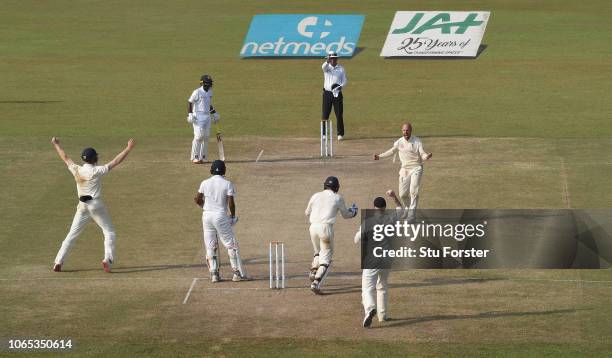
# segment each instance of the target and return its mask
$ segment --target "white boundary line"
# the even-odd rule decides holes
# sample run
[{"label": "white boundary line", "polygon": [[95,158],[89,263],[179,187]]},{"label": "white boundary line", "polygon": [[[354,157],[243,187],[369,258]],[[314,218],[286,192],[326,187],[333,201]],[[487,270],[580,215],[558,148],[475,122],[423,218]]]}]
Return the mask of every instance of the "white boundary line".
[{"label": "white boundary line", "polygon": [[191,285],[182,303],[182,304],[186,304],[192,291],[195,286],[196,282],[197,282],[198,278],[193,278]]}]

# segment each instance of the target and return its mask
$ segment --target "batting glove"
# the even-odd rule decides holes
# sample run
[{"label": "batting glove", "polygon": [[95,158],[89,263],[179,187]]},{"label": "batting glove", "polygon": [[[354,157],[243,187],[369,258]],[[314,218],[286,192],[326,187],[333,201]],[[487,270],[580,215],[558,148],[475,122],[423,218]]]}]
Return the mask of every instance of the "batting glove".
[{"label": "batting glove", "polygon": [[349,207],[349,212],[350,212],[354,215],[351,217],[355,217],[356,216],[358,212],[358,208],[354,202],[351,207],[350,209]]},{"label": "batting glove", "polygon": [[193,113],[189,113],[187,118],[187,122],[190,123],[194,123],[196,120],[196,115]]},{"label": "batting glove", "polygon": [[212,118],[213,118],[213,122],[216,123],[220,120],[220,114],[218,112],[214,112]]}]

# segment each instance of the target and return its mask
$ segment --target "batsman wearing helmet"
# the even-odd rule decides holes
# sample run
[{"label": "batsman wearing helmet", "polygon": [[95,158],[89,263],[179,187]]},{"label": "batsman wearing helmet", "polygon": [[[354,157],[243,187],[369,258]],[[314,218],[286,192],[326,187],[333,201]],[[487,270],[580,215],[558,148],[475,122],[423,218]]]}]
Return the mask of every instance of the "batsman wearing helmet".
[{"label": "batsman wearing helmet", "polygon": [[309,217],[310,225],[309,231],[314,250],[314,256],[310,270],[311,290],[316,294],[320,294],[321,287],[331,267],[333,251],[333,235],[334,237],[333,225],[336,221],[337,212],[340,212],[343,218],[348,219],[357,216],[358,209],[354,203],[350,208],[346,207],[343,197],[338,193],[340,186],[338,178],[331,176],[324,181],[324,190],[313,195],[310,200],[305,211],[305,215]]},{"label": "batsman wearing helmet", "polygon": [[135,145],[134,139],[129,140],[125,149],[112,160],[103,166],[97,165],[98,155],[94,148],[85,148],[80,157],[85,163],[79,166],[69,158],[61,147],[58,138],[53,137],[51,141],[60,158],[63,160],[74,177],[76,182],[79,201],[70,230],[63,242],[55,259],[53,271],[60,272],[63,264],[72,246],[89,221],[93,219],[103,232],[104,238],[104,257],[102,264],[105,272],[111,272],[111,267],[114,261],[115,233],[107,208],[101,198],[101,178],[123,161]]},{"label": "batsman wearing helmet", "polygon": [[206,260],[213,283],[220,281],[218,254],[218,244],[219,238],[228,251],[231,266],[234,272],[232,281],[238,282],[246,279],[246,273],[239,254],[239,245],[232,228],[238,220],[236,213],[236,207],[234,198],[236,194],[234,183],[224,178],[226,171],[225,163],[220,160],[216,160],[212,163],[210,172],[212,176],[202,182],[194,199],[195,203],[203,209],[202,219],[203,225],[203,235],[206,253]]},{"label": "batsman wearing helmet", "polygon": [[191,161],[195,164],[202,164],[207,161],[208,155],[208,144],[211,122],[211,118],[216,124],[221,117],[212,105],[212,99],[213,93],[212,89],[213,83],[213,78],[209,75],[202,75],[200,81],[200,87],[195,89],[188,100],[188,114],[187,121],[193,125],[194,135],[191,152]]}]

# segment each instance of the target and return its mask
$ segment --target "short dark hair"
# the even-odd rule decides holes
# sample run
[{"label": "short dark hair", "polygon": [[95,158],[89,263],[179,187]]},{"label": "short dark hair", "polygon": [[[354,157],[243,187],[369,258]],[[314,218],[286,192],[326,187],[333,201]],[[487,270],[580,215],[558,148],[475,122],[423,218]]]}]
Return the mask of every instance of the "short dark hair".
[{"label": "short dark hair", "polygon": [[379,208],[382,209],[386,208],[386,200],[382,197],[376,197],[373,203],[375,208]]}]

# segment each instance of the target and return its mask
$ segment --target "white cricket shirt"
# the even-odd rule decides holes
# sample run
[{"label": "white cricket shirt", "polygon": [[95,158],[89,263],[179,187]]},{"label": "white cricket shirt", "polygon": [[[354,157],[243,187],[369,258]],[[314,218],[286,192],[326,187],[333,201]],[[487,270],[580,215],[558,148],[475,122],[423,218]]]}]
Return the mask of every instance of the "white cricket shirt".
[{"label": "white cricket shirt", "polygon": [[391,156],[396,153],[399,153],[399,158],[402,164],[401,169],[410,169],[422,165],[427,155],[419,138],[415,136],[411,136],[408,141],[403,137],[394,142],[393,147],[385,152],[379,155],[380,159]]},{"label": "white cricket shirt", "polygon": [[345,87],[347,83],[346,73],[342,65],[338,64],[334,67],[325,61],[322,66],[324,74],[324,89],[327,91],[332,91],[332,85],[337,84],[343,87]]},{"label": "white cricket shirt", "polygon": [[305,213],[309,218],[310,223],[329,224],[334,224],[336,221],[336,216],[339,210],[343,217],[347,219],[352,217],[353,214],[349,211],[345,204],[343,197],[339,194],[335,193],[331,190],[328,189],[314,194],[311,198],[306,209]]},{"label": "white cricket shirt", "polygon": [[211,88],[207,91],[204,90],[202,86],[194,90],[188,101],[194,105],[193,110],[195,112],[203,112],[209,115],[210,109],[213,93]]},{"label": "white cricket shirt", "polygon": [[101,177],[109,172],[108,164],[101,166],[97,166],[87,163],[81,166],[74,163],[67,166],[69,170],[73,175],[75,179],[77,187],[78,196],[86,196],[88,195],[95,199],[99,198],[101,195]]},{"label": "white cricket shirt", "polygon": [[198,192],[204,195],[204,203],[203,210],[206,212],[228,213],[227,198],[229,196],[235,196],[235,189],[233,183],[220,175],[215,175],[201,182]]}]

